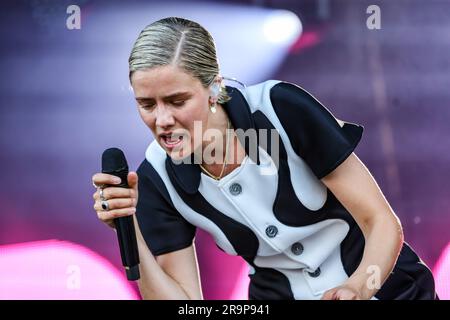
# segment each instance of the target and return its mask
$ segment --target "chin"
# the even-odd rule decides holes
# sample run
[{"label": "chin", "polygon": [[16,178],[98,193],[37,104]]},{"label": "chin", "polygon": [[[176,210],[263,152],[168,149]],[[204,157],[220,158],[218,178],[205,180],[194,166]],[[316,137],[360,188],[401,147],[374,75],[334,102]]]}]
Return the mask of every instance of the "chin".
[{"label": "chin", "polygon": [[187,157],[180,156],[178,152],[168,151],[166,149],[166,152],[173,161],[178,162],[184,162],[183,160]]},{"label": "chin", "polygon": [[190,150],[186,150],[186,148],[181,147],[176,150],[172,149],[163,148],[169,156],[173,161],[178,163],[181,162],[189,164],[193,163],[192,154],[193,153],[188,151]]}]

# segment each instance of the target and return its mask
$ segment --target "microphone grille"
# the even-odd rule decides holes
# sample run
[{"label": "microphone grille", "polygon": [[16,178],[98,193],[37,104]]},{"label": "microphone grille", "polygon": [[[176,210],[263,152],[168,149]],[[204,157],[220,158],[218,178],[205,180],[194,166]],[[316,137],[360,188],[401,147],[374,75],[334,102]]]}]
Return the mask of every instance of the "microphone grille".
[{"label": "microphone grille", "polygon": [[128,169],[128,165],[124,154],[123,151],[117,148],[109,148],[104,151],[102,155],[102,171],[106,172],[110,172],[125,168]]}]

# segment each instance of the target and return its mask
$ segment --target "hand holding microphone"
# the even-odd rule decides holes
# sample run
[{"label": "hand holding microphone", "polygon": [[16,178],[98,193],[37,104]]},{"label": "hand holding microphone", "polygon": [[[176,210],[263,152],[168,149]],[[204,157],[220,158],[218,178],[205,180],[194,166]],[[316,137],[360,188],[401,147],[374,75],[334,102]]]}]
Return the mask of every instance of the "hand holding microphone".
[{"label": "hand holding microphone", "polygon": [[139,273],[139,258],[135,230],[133,220],[133,215],[135,214],[138,197],[138,175],[134,172],[128,172],[128,166],[122,151],[116,148],[106,149],[103,154],[102,159],[102,173],[98,173],[93,176],[92,180],[97,189],[93,196],[95,201],[94,208],[97,212],[98,218],[111,227],[116,229],[118,238],[121,256],[123,265],[125,266],[128,280],[138,280],[140,276]]}]

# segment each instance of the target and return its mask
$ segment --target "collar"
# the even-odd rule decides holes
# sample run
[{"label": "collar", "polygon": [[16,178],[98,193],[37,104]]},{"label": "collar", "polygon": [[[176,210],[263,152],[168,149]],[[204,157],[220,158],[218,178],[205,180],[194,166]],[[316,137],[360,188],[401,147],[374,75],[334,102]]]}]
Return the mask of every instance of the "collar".
[{"label": "collar", "polygon": [[[201,176],[201,170],[199,165],[194,163],[192,153],[190,163],[175,163],[168,154],[166,157],[165,166],[172,183],[180,186],[187,194],[193,194],[197,192],[200,184]],[[242,129],[244,133],[249,129],[256,129],[249,105],[242,93],[237,88],[226,86],[226,90],[231,99],[227,102],[223,104],[224,109],[228,116],[235,130]],[[250,148],[249,143],[245,143],[245,136],[238,135],[239,142],[244,146],[246,154],[250,156],[249,152]],[[256,154],[256,159],[252,159],[255,163],[259,164],[259,151]],[[259,138],[257,134],[257,141],[259,146]]]}]

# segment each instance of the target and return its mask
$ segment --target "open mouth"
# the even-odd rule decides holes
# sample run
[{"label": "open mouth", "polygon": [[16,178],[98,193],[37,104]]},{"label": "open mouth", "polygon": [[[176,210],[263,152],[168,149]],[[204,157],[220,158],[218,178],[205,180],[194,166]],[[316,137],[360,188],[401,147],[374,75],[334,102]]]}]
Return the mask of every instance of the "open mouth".
[{"label": "open mouth", "polygon": [[162,134],[160,137],[162,142],[167,148],[171,149],[181,144],[183,137],[182,135],[175,135],[169,134],[171,135]]}]

